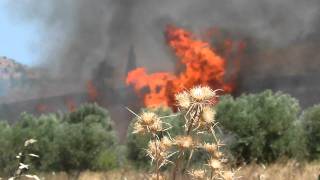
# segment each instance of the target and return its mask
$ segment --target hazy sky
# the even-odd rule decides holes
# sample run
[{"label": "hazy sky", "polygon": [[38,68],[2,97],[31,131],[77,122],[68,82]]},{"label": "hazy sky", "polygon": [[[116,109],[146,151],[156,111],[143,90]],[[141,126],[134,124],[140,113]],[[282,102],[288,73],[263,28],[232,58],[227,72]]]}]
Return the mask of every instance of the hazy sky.
[{"label": "hazy sky", "polygon": [[37,37],[37,29],[35,24],[27,24],[21,21],[19,21],[15,18],[11,17],[9,12],[7,10],[5,0],[0,0],[0,56],[6,56],[9,58],[15,59],[17,61],[24,64],[29,65],[35,64],[37,59],[37,53],[35,45],[35,41]]}]

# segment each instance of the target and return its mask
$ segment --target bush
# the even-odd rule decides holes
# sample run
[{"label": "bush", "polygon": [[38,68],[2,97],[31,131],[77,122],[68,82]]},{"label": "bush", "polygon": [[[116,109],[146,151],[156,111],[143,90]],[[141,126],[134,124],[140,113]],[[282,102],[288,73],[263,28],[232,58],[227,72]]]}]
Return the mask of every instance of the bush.
[{"label": "bush", "polygon": [[33,147],[33,152],[41,157],[32,163],[33,168],[43,171],[59,171],[82,170],[88,169],[91,170],[108,170],[114,168],[119,165],[119,161],[118,146],[116,137],[112,127],[112,123],[109,115],[107,111],[95,105],[86,104],[74,112],[69,113],[61,117],[52,114],[48,115],[44,115],[37,117],[27,114],[22,114],[20,121],[11,127],[5,123],[0,123],[0,143],[4,144],[0,148],[1,157],[0,158],[0,167],[6,174],[11,173],[15,166],[17,168],[15,157],[21,150],[25,140],[32,138],[38,141]]},{"label": "bush", "polygon": [[12,127],[13,131],[12,144],[14,151],[16,154],[21,150],[25,140],[33,138],[38,141],[32,148],[34,153],[42,157],[31,164],[36,168],[40,170],[49,170],[54,169],[52,164],[59,156],[58,152],[56,152],[57,146],[54,142],[56,138],[56,132],[57,128],[62,122],[57,116],[53,114],[45,115],[38,117],[33,116],[29,114],[22,114],[19,122]]},{"label": "bush", "polygon": [[116,138],[115,133],[112,128],[112,123],[108,112],[94,104],[94,105],[87,104],[87,105],[82,106],[74,112],[67,115],[63,118],[65,120],[56,128],[56,138],[53,142],[57,147],[55,150],[59,155],[57,160],[52,163],[53,167],[57,170],[63,170],[67,171],[72,170],[83,170],[87,169],[96,170],[96,169],[105,170],[112,169],[118,163],[117,158],[110,159],[109,161],[114,160],[111,167],[107,167],[105,163],[103,167],[99,164],[98,156],[105,159],[101,154],[107,151],[112,152],[116,147]]},{"label": "bush", "polygon": [[316,105],[314,106],[309,108],[305,110],[301,118],[306,132],[308,151],[309,149],[309,157],[311,160],[318,159],[320,158],[320,105]]},{"label": "bush", "polygon": [[264,162],[271,162],[282,156],[297,158],[301,158],[305,156],[305,141],[302,128],[298,120],[298,115],[300,111],[300,108],[297,100],[288,95],[281,93],[282,92],[273,93],[269,90],[257,94],[243,95],[235,99],[230,96],[226,96],[221,99],[217,107],[217,115],[216,117],[221,127],[233,134],[233,139],[230,144],[232,153],[237,160],[243,160],[247,162],[253,161]]},{"label": "bush", "polygon": [[[13,135],[12,130],[8,123],[4,122],[0,122],[0,169],[1,169],[0,174],[1,175],[1,176],[6,175],[11,172],[14,171],[16,159],[15,158],[16,154],[12,151],[11,141],[12,133]],[[5,173],[3,174],[1,174],[1,173]]]}]

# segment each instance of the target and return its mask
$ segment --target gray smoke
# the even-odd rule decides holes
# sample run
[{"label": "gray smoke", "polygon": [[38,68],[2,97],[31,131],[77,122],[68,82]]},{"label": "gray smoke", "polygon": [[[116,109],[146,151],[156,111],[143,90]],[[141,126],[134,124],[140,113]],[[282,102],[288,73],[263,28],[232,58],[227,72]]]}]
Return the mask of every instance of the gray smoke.
[{"label": "gray smoke", "polygon": [[[31,0],[10,0],[9,5],[12,14],[18,14],[25,19],[36,21],[42,25],[42,37],[39,48],[47,56],[43,56],[45,62],[57,68],[58,72],[68,76],[85,77],[91,73],[85,71],[92,68],[106,56],[109,56],[117,67],[124,66],[125,61],[130,45],[134,44],[138,57],[138,63],[149,67],[153,70],[159,68],[159,63],[166,69],[170,63],[168,52],[164,45],[163,34],[164,27],[168,23],[176,23],[197,31],[213,26],[234,31],[243,32],[249,36],[280,46],[286,46],[293,42],[319,30],[317,22],[320,10],[320,2],[316,0],[301,1],[297,0],[229,0],[225,1],[217,0],[99,0],[49,0],[45,1]],[[47,48],[42,50],[43,46]]]},{"label": "gray smoke", "polygon": [[[292,58],[292,61],[286,60],[296,72],[307,71],[302,54],[307,54],[304,44],[310,44],[308,51],[318,50],[320,26],[320,0],[314,0],[211,0],[72,0],[48,0],[44,1],[32,0],[9,0],[8,5],[10,12],[20,19],[31,21],[39,24],[41,28],[41,41],[38,43],[43,64],[50,68],[51,75],[78,81],[91,78],[92,72],[101,61],[105,60],[114,67],[115,79],[122,81],[125,74],[128,52],[133,44],[136,53],[138,66],[146,66],[150,71],[163,70],[173,70],[172,54],[165,44],[163,32],[167,24],[174,24],[185,27],[195,32],[200,32],[207,28],[215,27],[238,34],[251,40],[255,51],[248,56],[246,61],[255,61],[252,63],[248,63],[245,71],[254,72],[263,76],[269,76],[268,72],[276,72],[271,64],[271,70],[267,71],[270,63],[265,55],[269,52],[274,55],[268,57],[277,59],[273,61],[276,65],[283,58]],[[310,60],[307,67],[320,67],[314,60]],[[298,51],[300,55],[292,57],[292,53]],[[273,49],[288,49],[283,51]],[[305,58],[315,59],[315,56]]]}]

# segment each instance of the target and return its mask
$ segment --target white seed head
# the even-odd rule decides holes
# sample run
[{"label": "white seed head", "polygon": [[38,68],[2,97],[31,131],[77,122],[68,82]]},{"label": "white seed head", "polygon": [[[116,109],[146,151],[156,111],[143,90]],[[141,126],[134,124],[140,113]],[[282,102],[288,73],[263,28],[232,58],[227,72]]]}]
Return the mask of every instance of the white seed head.
[{"label": "white seed head", "polygon": [[191,103],[189,94],[187,93],[189,92],[184,91],[182,92],[181,92],[175,95],[175,98],[179,107],[181,107],[185,109],[188,109]]},{"label": "white seed head", "polygon": [[215,90],[214,92],[210,87],[206,86],[197,86],[193,88],[190,91],[190,96],[196,101],[200,101],[209,100],[209,101],[216,96]]},{"label": "white seed head", "polygon": [[212,158],[208,161],[208,166],[212,168],[213,169],[221,169],[222,168],[222,164],[219,160]]},{"label": "white seed head", "polygon": [[147,128],[148,128],[150,132],[154,133],[162,131],[162,123],[159,118],[158,120],[153,123],[153,124],[148,126]]},{"label": "white seed head", "polygon": [[201,115],[202,120],[207,123],[213,123],[215,119],[214,120],[215,116],[215,112],[212,108],[208,107],[204,107],[202,112]]},{"label": "white seed head", "polygon": [[166,136],[165,136],[161,139],[160,146],[161,148],[166,149],[170,148],[172,144],[172,141]]},{"label": "white seed head", "polygon": [[177,136],[174,141],[175,145],[177,145],[179,149],[185,149],[192,148],[193,146],[193,141],[191,136]]},{"label": "white seed head", "polygon": [[164,130],[162,128],[162,122],[161,120],[155,113],[151,112],[144,112],[138,119],[134,124],[133,129],[133,133],[137,133],[142,134],[149,132],[154,133]]},{"label": "white seed head", "polygon": [[190,90],[190,96],[197,101],[201,101],[205,100],[206,96],[204,91],[202,87],[201,86],[197,86],[193,88]]},{"label": "white seed head", "polygon": [[211,99],[215,97],[216,95],[215,91],[213,91],[210,87],[206,86],[202,87],[202,90],[206,97],[206,99]]},{"label": "white seed head", "polygon": [[202,145],[202,148],[208,152],[210,154],[215,154],[218,150],[218,146],[216,144],[210,143],[206,143]]},{"label": "white seed head", "polygon": [[137,121],[136,123],[135,121],[133,128],[133,132],[131,133],[136,134],[144,134],[146,132],[146,128],[145,130],[142,125]]},{"label": "white seed head", "polygon": [[152,125],[155,121],[159,121],[159,118],[155,113],[151,112],[145,112],[143,113],[142,113],[140,122],[142,126],[143,125],[147,125],[145,126]]}]

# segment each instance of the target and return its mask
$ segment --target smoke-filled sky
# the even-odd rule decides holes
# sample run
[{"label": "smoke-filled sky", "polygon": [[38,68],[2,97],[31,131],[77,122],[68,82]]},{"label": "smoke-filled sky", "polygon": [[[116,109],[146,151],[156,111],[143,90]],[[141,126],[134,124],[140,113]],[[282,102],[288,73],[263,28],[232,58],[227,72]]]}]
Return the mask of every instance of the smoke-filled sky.
[{"label": "smoke-filled sky", "polygon": [[197,32],[210,27],[218,27],[259,39],[269,45],[280,47],[285,47],[293,43],[319,31],[319,23],[320,1],[316,0],[257,0],[161,0],[71,0],[67,1],[61,0],[49,0],[45,1],[31,0],[8,0],[12,18],[27,22],[40,24],[41,33],[39,33],[40,39],[37,43],[43,61],[49,64],[54,74],[69,76],[86,77],[91,73],[87,70],[93,68],[100,61],[107,59],[116,67],[124,67],[127,59],[127,53],[132,43],[135,47],[139,65],[144,65],[153,70],[168,69],[171,65],[171,55],[164,43],[163,32],[166,24],[171,23],[184,26]]},{"label": "smoke-filled sky", "polygon": [[[166,46],[163,32],[167,24],[172,24],[184,27],[196,33],[203,33],[207,28],[215,27],[234,34],[235,38],[240,38],[250,39],[250,44],[256,52],[247,61],[259,60],[258,63],[251,63],[247,70],[254,73],[250,76],[268,75],[275,73],[291,71],[289,74],[308,72],[311,68],[315,69],[319,68],[320,55],[310,52],[319,52],[320,36],[320,0],[183,0],[52,0],[2,0],[7,2],[8,16],[16,21],[37,25],[38,34],[35,45],[43,66],[49,68],[48,74],[54,77],[67,79],[73,82],[81,82],[85,79],[90,79],[93,73],[101,61],[106,61],[115,68],[116,78],[123,81],[130,47],[134,47],[138,66],[145,66],[151,71],[174,70],[174,58],[170,49]],[[282,83],[273,83],[273,85],[266,88],[274,88]]]}]

